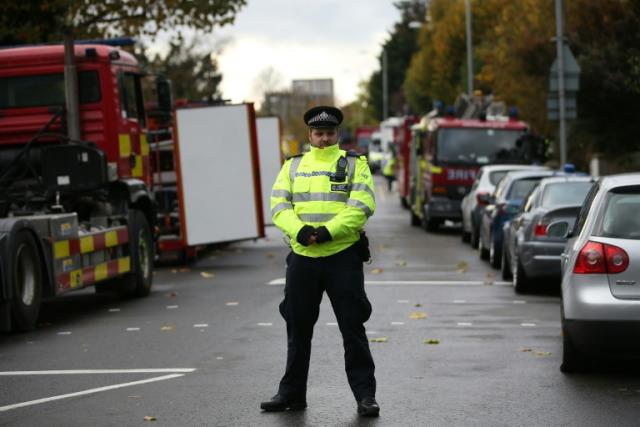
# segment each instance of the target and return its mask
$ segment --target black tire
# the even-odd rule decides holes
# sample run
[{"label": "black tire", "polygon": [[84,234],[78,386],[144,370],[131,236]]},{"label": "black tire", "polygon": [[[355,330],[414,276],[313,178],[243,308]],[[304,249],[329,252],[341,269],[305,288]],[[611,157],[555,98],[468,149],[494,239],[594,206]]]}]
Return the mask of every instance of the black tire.
[{"label": "black tire", "polygon": [[503,246],[501,261],[501,275],[504,280],[510,280],[512,279],[511,264],[508,254],[508,252],[507,248]]},{"label": "black tire", "polygon": [[120,292],[123,296],[130,297],[143,297],[149,295],[152,286],[153,272],[153,243],[150,226],[145,216],[141,211],[133,209],[129,215],[129,244],[131,268],[131,272],[123,277],[121,285]]},{"label": "black tire", "polygon": [[486,247],[485,249],[481,236],[479,236],[478,243],[479,258],[483,260],[488,260],[489,258],[489,251]]},{"label": "black tire", "polygon": [[472,223],[471,229],[472,229],[470,238],[470,242],[471,246],[474,250],[478,248],[479,240],[479,231]]},{"label": "black tire", "polygon": [[9,282],[12,288],[11,311],[12,329],[16,331],[27,331],[35,329],[40,309],[42,297],[44,272],[36,240],[28,230],[20,230],[15,235],[10,244],[8,261],[9,271]]},{"label": "black tire", "polygon": [[[516,255],[512,263],[512,264],[516,264],[512,268],[513,282],[516,293],[521,294],[526,293],[530,291],[530,280],[527,276],[521,263]],[[516,253],[517,255],[517,248]]]},{"label": "black tire", "polygon": [[500,269],[501,266],[502,252],[501,248],[497,248],[495,240],[492,235],[490,242],[489,257],[489,262],[491,266],[495,269]]},{"label": "black tire", "polygon": [[579,373],[588,371],[589,364],[583,353],[578,350],[564,326],[564,316],[562,319],[562,328],[563,334],[562,338],[563,346],[562,363],[559,370],[564,373]]},{"label": "black tire", "polygon": [[422,208],[423,214],[421,223],[422,227],[425,231],[430,232],[436,231],[439,226],[442,222],[442,220],[432,218],[429,212],[429,209],[426,203]]}]

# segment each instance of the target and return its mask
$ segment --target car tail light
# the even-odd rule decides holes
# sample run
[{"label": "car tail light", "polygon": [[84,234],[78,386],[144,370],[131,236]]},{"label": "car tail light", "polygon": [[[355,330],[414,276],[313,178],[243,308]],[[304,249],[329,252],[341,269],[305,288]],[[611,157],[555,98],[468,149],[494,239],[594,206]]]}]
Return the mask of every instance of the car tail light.
[{"label": "car tail light", "polygon": [[622,272],[628,267],[629,261],[627,253],[622,249],[616,246],[590,241],[588,241],[581,250],[577,257],[573,272],[577,274],[614,274]]},{"label": "car tail light", "polygon": [[534,229],[534,235],[537,237],[547,236],[547,232],[548,224],[544,223],[536,223]]},{"label": "car tail light", "polygon": [[629,258],[627,253],[623,249],[616,246],[604,244],[608,273],[613,274],[619,273],[625,271],[629,264]]},{"label": "car tail light", "polygon": [[436,186],[432,188],[432,193],[437,194],[447,194],[447,188],[442,186]]},{"label": "car tail light", "polygon": [[478,192],[480,193],[476,193],[476,198],[478,206],[479,205],[487,205],[489,202],[489,193],[483,192]]}]

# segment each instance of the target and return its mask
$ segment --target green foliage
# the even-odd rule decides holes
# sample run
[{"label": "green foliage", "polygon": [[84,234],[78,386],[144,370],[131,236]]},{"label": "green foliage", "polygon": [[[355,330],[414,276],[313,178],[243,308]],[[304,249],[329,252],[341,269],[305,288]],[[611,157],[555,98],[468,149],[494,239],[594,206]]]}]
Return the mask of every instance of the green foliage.
[{"label": "green foliage", "polygon": [[[414,0],[407,0],[394,3],[401,13],[401,20],[394,25],[394,29],[389,34],[390,38],[383,44],[383,51],[387,51],[387,69],[389,104],[389,114],[403,114],[407,103],[402,89],[402,85],[405,78],[405,74],[412,56],[417,51],[417,30],[408,26],[412,22],[424,22],[426,12],[423,2]],[[381,52],[378,58],[380,65],[380,70],[373,73],[368,83],[368,95],[372,113],[378,120],[382,119],[383,112],[382,105],[382,69],[383,53]]]},{"label": "green foliage", "polygon": [[208,32],[217,27],[232,23],[237,12],[246,4],[246,0],[159,0],[153,1],[135,0],[24,0],[22,1],[4,1],[0,18],[0,44],[35,43],[62,40],[62,29],[69,26],[74,28],[76,38],[96,38],[143,35],[155,36],[160,31],[178,31],[188,27]]},{"label": "green foliage", "polygon": [[209,101],[220,99],[221,95],[219,88],[222,77],[218,70],[217,62],[212,52],[197,48],[202,44],[195,38],[189,45],[185,45],[184,41],[180,40],[170,43],[169,52],[164,56],[157,54],[152,58],[146,58],[142,60],[144,67],[154,73],[163,75],[172,82],[172,88],[174,99],[181,99]]}]

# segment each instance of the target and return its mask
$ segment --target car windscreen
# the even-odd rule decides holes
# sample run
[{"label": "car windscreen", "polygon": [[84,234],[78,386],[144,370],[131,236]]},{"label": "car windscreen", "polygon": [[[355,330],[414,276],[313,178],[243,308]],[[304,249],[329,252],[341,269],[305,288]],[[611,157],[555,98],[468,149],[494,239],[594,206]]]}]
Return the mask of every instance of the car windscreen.
[{"label": "car windscreen", "polygon": [[507,200],[514,199],[524,199],[540,180],[542,178],[527,178],[525,179],[520,179],[513,181],[506,198]]},{"label": "car windscreen", "polygon": [[504,170],[502,171],[494,171],[489,174],[489,180],[494,187],[509,171],[508,170]]},{"label": "car windscreen", "polygon": [[632,193],[626,192],[610,192],[607,197],[602,224],[602,229],[601,236],[606,237],[636,239],[640,239],[640,188],[635,187],[636,191]]},{"label": "car windscreen", "polygon": [[559,182],[546,185],[544,191],[542,198],[541,205],[545,207],[551,207],[567,205],[582,205],[587,194],[592,185],[592,182]]},{"label": "car windscreen", "polygon": [[[64,77],[63,73],[24,76],[0,77],[0,109],[65,105],[65,96]],[[100,94],[99,79],[97,71],[78,72],[79,103],[90,103],[100,101]]]},{"label": "car windscreen", "polygon": [[472,164],[476,165],[519,160],[518,148],[516,142],[524,132],[520,130],[501,130],[481,128],[442,128],[438,130],[436,158],[438,162]]}]

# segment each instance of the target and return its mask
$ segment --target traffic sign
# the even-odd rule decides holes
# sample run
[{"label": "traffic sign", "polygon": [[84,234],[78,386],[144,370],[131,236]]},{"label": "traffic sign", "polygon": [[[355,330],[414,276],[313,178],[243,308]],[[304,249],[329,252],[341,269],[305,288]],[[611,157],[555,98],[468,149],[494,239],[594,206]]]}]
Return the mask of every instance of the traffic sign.
[{"label": "traffic sign", "polygon": [[[575,58],[567,44],[563,44],[563,50],[564,68],[563,66],[564,74],[564,90],[570,92],[574,92],[579,90],[579,78],[581,70]],[[556,57],[550,69],[550,75],[549,88],[550,92],[558,92],[558,61]]]}]

